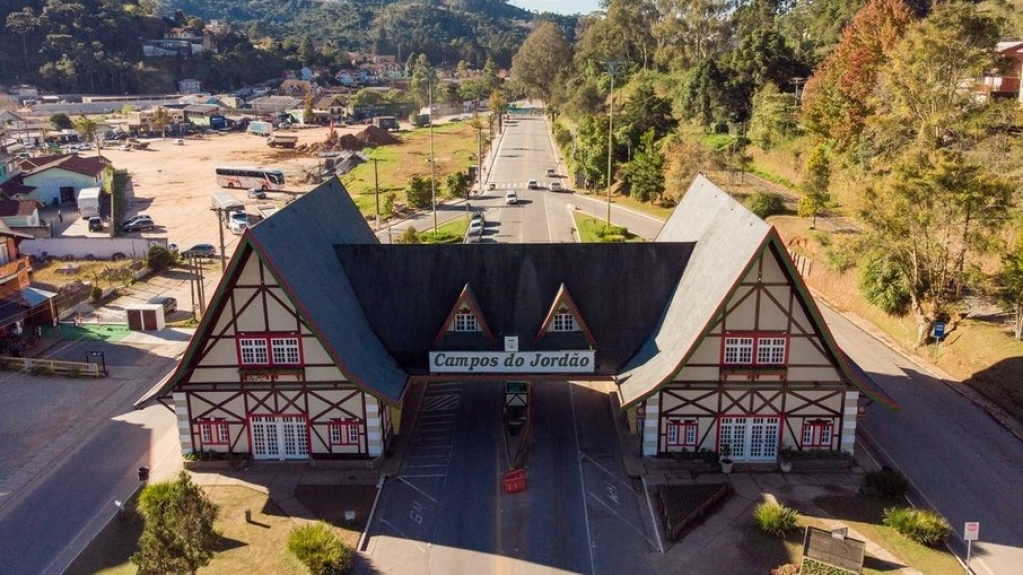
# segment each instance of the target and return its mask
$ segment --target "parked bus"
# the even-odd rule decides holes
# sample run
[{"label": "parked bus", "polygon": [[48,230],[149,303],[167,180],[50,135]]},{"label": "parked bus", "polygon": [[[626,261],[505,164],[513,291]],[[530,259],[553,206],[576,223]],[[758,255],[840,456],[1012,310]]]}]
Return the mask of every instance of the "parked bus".
[{"label": "parked bus", "polygon": [[281,170],[261,167],[215,167],[217,185],[221,187],[246,189],[255,188],[266,190],[278,190],[283,189],[285,182],[284,174]]}]

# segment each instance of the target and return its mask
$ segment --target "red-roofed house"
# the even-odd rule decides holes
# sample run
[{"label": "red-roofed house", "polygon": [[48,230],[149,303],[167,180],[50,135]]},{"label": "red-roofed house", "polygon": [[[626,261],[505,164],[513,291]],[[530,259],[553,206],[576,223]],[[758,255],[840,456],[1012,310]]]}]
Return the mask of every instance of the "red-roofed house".
[{"label": "red-roofed house", "polygon": [[36,227],[40,226],[39,210],[40,206],[39,202],[35,200],[24,200],[0,199],[0,218],[9,228],[32,227]]},{"label": "red-roofed house", "polygon": [[28,160],[21,165],[27,172],[22,179],[23,184],[35,188],[24,196],[28,199],[34,199],[45,205],[56,205],[75,202],[79,191],[84,188],[102,185],[102,173],[109,164],[109,160],[101,157],[83,157],[73,153],[72,155],[39,157]]}]

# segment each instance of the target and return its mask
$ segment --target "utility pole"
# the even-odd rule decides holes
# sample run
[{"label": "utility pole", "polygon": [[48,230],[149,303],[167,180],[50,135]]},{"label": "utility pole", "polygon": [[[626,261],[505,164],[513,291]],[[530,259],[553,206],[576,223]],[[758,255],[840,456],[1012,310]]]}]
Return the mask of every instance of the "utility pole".
[{"label": "utility pole", "polygon": [[226,211],[221,208],[211,208],[217,215],[217,220],[219,233],[220,249],[220,256],[222,272],[226,270],[226,257],[225,250],[224,227],[226,221],[226,217],[223,212]]},{"label": "utility pole", "polygon": [[482,167],[483,169],[482,159],[482,124],[479,119],[477,114],[476,121],[478,146],[477,161],[477,169],[478,193],[481,197],[483,193],[483,174]]},{"label": "utility pole", "polygon": [[381,225],[379,190],[378,175],[378,159],[373,157],[374,169],[374,181],[375,191],[376,213],[376,229],[379,230]]},{"label": "utility pole", "polygon": [[608,160],[607,177],[607,203],[606,226],[611,227],[611,197],[612,175],[613,137],[613,111],[614,79],[618,71],[619,61],[606,61],[605,65],[611,78],[609,98]]},{"label": "utility pole", "polygon": [[437,221],[436,177],[435,170],[434,140],[433,125],[432,87],[433,79],[433,70],[431,67],[428,82],[429,131],[430,143],[430,156],[431,178],[431,192],[433,216],[433,231],[436,235],[438,226]]}]

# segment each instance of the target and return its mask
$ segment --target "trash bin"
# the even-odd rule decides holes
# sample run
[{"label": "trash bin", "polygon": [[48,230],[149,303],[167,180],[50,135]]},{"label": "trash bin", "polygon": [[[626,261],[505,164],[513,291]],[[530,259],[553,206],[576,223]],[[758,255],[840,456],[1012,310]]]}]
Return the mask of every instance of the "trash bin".
[{"label": "trash bin", "polygon": [[149,467],[143,466],[138,468],[137,473],[139,483],[140,482],[147,482],[149,478],[149,471],[150,473]]}]

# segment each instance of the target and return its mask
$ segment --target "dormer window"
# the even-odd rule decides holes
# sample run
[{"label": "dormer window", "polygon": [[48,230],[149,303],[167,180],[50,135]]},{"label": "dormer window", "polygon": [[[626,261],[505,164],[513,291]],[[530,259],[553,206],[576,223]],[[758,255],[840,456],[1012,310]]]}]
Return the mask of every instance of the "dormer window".
[{"label": "dormer window", "polygon": [[576,322],[573,314],[566,312],[560,312],[553,315],[551,326],[551,331],[556,332],[575,332],[580,330]]},{"label": "dormer window", "polygon": [[475,315],[476,314],[461,312],[455,315],[454,322],[454,331],[459,332],[477,332],[482,331]]}]

